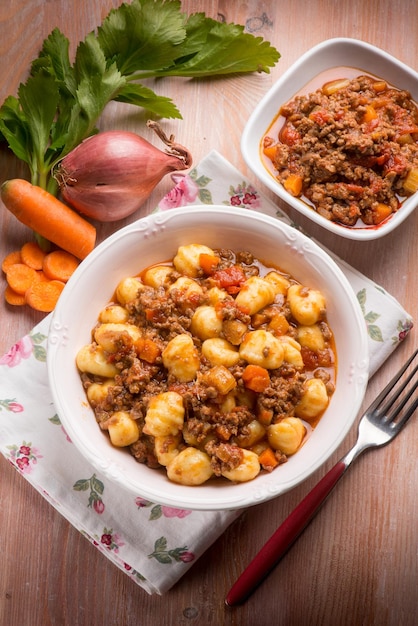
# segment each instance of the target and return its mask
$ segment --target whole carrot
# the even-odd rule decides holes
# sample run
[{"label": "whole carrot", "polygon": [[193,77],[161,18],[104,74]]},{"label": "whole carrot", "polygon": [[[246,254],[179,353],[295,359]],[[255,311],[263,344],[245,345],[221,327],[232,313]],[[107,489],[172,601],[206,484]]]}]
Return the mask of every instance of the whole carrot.
[{"label": "whole carrot", "polygon": [[1,198],[6,208],[22,223],[46,239],[80,259],[84,259],[93,249],[96,241],[96,231],[95,227],[47,191],[23,179],[11,179],[1,184]]}]

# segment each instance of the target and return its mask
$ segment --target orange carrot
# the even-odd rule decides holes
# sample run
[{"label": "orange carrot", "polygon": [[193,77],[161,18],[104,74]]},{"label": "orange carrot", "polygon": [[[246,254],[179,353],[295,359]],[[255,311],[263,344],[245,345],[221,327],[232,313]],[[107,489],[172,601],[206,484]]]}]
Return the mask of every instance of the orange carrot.
[{"label": "orange carrot", "polygon": [[40,281],[31,285],[25,293],[25,299],[27,304],[32,308],[39,311],[47,313],[51,312],[55,307],[60,295],[66,284],[57,280],[52,280],[50,281]]},{"label": "orange carrot", "polygon": [[6,279],[9,286],[18,294],[24,295],[28,288],[33,284],[40,281],[36,270],[22,263],[15,263],[8,268],[6,274]]},{"label": "orange carrot", "polygon": [[246,388],[259,393],[264,391],[270,384],[270,377],[267,369],[257,365],[250,364],[246,366],[246,367],[242,375],[242,379]]},{"label": "orange carrot", "polygon": [[45,273],[41,270],[37,270],[37,273],[40,281],[47,281],[52,280],[48,277],[47,277]]},{"label": "orange carrot", "polygon": [[3,259],[2,264],[2,270],[5,274],[7,271],[8,267],[16,263],[22,263],[21,254],[20,250],[16,250],[11,252]]},{"label": "orange carrot", "polygon": [[302,188],[302,177],[297,174],[290,174],[284,182],[283,184],[285,189],[292,195],[296,197],[301,194]]},{"label": "orange carrot", "polygon": [[32,241],[24,243],[20,251],[21,255],[22,262],[36,270],[41,270],[43,261],[46,254],[37,243],[38,242]]},{"label": "orange carrot", "polygon": [[199,256],[199,264],[204,273],[210,276],[214,273],[221,259],[215,255],[207,254],[202,252]]},{"label": "orange carrot", "polygon": [[268,146],[263,147],[263,151],[264,155],[272,161],[274,161],[276,155],[277,149],[277,145],[272,145]]},{"label": "orange carrot", "polygon": [[372,210],[373,219],[373,223],[375,224],[379,224],[380,223],[385,219],[392,213],[392,209],[389,205],[382,203],[378,203]]},{"label": "orange carrot", "polygon": [[155,342],[148,338],[140,338],[137,343],[136,346],[137,353],[139,358],[149,363],[154,363],[161,354],[161,350]]},{"label": "orange carrot", "polygon": [[268,325],[268,329],[276,335],[276,336],[285,335],[289,329],[289,324],[286,318],[283,314],[279,313],[274,315]]},{"label": "orange carrot", "polygon": [[7,209],[13,213],[18,220],[49,241],[80,259],[84,259],[94,248],[96,239],[96,228],[82,217],[45,190],[22,179],[13,179],[4,182],[1,186],[1,198]]},{"label": "orange carrot", "polygon": [[268,426],[271,424],[273,417],[273,411],[270,409],[261,408],[258,410],[257,417],[258,421],[264,426]]},{"label": "orange carrot", "polygon": [[363,123],[367,123],[377,118],[377,113],[375,109],[372,105],[365,105],[365,110],[362,121]]},{"label": "orange carrot", "polygon": [[7,285],[4,293],[5,301],[9,304],[15,306],[21,306],[25,304],[26,303],[25,298],[25,296],[14,291],[10,286],[11,285]]},{"label": "orange carrot", "polygon": [[259,458],[259,462],[263,469],[268,471],[272,471],[279,463],[278,459],[277,459],[273,450],[269,446],[260,453]]},{"label": "orange carrot", "polygon": [[79,265],[79,260],[73,255],[63,250],[55,250],[45,255],[42,266],[44,274],[51,280],[59,280],[66,283]]}]

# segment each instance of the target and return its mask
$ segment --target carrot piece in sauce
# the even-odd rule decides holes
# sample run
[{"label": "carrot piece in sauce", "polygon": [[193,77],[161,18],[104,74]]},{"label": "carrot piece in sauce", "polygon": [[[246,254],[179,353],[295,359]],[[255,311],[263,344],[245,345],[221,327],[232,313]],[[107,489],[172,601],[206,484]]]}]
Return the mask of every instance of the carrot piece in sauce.
[{"label": "carrot piece in sauce", "polygon": [[242,375],[242,379],[246,388],[259,393],[265,391],[270,384],[270,376],[268,370],[260,366],[252,364],[246,365],[246,367]]}]

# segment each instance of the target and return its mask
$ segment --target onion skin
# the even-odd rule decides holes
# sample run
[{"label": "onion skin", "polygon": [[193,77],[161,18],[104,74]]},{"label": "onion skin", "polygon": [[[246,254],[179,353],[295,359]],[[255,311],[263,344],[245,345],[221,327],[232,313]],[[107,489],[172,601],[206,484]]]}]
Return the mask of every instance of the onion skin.
[{"label": "onion skin", "polygon": [[105,131],[84,140],[58,164],[53,174],[57,181],[63,199],[81,214],[101,222],[111,222],[125,218],[138,210],[164,176],[171,172],[190,168],[193,159],[187,149],[175,143],[173,137],[167,138],[157,123],[149,121],[147,126],[152,128],[169,148],[168,152],[163,152],[135,133],[126,131]]}]

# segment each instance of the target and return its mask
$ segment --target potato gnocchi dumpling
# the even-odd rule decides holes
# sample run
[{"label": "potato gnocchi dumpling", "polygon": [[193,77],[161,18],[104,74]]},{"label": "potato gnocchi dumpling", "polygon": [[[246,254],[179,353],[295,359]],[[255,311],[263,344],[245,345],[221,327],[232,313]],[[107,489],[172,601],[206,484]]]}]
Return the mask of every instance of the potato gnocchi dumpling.
[{"label": "potato gnocchi dumpling", "polygon": [[115,447],[126,447],[134,443],[139,439],[140,431],[137,422],[133,419],[131,417],[129,413],[125,411],[118,411],[112,415],[108,425],[108,430],[111,442]]},{"label": "potato gnocchi dumpling", "polygon": [[171,376],[182,382],[187,382],[191,381],[195,378],[200,365],[199,355],[191,336],[183,332],[171,339],[163,351],[162,356],[163,364]]},{"label": "potato gnocchi dumpling", "polygon": [[168,478],[174,482],[186,485],[199,485],[205,483],[213,474],[210,457],[204,452],[193,447],[187,447],[180,452],[167,467],[167,472]]},{"label": "potato gnocchi dumpling", "polygon": [[184,421],[184,407],[182,398],[177,392],[168,391],[163,393],[158,394],[150,399],[145,416],[145,425],[143,429],[143,433],[156,437],[160,436],[177,435],[182,428]]},{"label": "potato gnocchi dumpling", "polygon": [[300,417],[308,421],[318,418],[325,410],[328,405],[329,401],[328,393],[325,384],[321,379],[315,378],[311,378],[306,381],[303,387],[303,392],[300,400],[295,407],[295,414]]},{"label": "potato gnocchi dumpling", "polygon": [[287,298],[290,309],[293,316],[299,324],[307,325],[308,326],[317,323],[325,313],[325,298],[319,291],[297,284],[299,285],[291,285],[287,292]]},{"label": "potato gnocchi dumpling", "polygon": [[282,451],[285,455],[293,455],[299,448],[305,435],[306,429],[301,419],[293,417],[288,417],[275,424],[270,425],[267,430],[267,435],[268,441],[273,449]]},{"label": "potato gnocchi dumpling", "polygon": [[332,331],[328,324],[325,297],[312,285],[305,285],[279,268],[253,256],[250,252],[211,248],[205,245],[192,243],[179,247],[172,260],[137,270],[139,274],[122,278],[115,287],[114,300],[103,304],[88,342],[79,349],[75,360],[88,400],[100,429],[115,447],[124,448],[139,462],[166,472],[170,481],[195,488],[211,479],[236,483],[254,480],[261,472],[272,471],[299,451],[329,405],[336,378],[336,354]]}]

